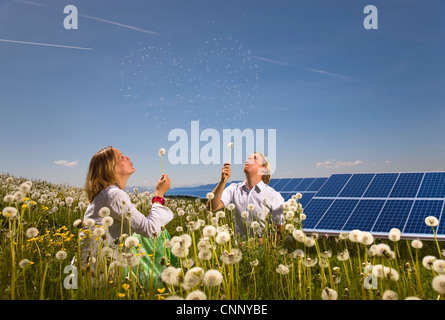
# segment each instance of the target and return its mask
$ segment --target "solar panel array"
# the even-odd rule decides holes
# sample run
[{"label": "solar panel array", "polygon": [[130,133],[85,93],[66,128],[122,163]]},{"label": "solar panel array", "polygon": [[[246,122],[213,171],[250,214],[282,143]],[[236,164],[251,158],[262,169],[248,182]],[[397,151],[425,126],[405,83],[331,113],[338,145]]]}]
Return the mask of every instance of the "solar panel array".
[{"label": "solar panel array", "polygon": [[404,238],[434,238],[432,227],[426,225],[424,219],[429,216],[435,216],[439,221],[439,225],[434,229],[438,238],[445,238],[444,216],[445,188],[445,172],[418,172],[416,173],[379,173],[357,174],[333,174],[318,192],[304,208],[307,218],[303,223],[305,231],[311,231],[333,233],[348,232],[355,229],[371,232],[374,236],[387,236],[391,228],[397,228],[401,231]]},{"label": "solar panel array", "polygon": [[[370,232],[375,236],[387,236],[391,228],[397,228],[401,231],[404,238],[433,238],[433,230],[423,222],[427,216],[435,216],[439,221],[439,225],[434,229],[438,238],[445,239],[445,216],[444,212],[445,194],[445,172],[416,172],[412,173],[370,173],[348,174],[334,174],[327,178],[293,178],[271,179],[269,185],[282,194],[285,201],[298,192],[304,195],[300,200],[307,218],[303,223],[304,231],[337,234],[344,231],[348,232],[357,229]],[[170,189],[167,195],[184,195],[203,198],[215,188],[216,184],[209,184],[204,186]]]}]

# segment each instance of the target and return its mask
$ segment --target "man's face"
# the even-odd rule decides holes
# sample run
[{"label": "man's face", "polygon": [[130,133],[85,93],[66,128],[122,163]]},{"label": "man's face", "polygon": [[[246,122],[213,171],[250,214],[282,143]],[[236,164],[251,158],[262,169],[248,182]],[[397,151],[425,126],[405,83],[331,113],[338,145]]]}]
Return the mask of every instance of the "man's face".
[{"label": "man's face", "polygon": [[265,169],[262,164],[263,164],[264,160],[260,154],[256,153],[252,153],[247,159],[244,164],[243,168],[245,173],[248,173],[262,175],[264,174]]}]

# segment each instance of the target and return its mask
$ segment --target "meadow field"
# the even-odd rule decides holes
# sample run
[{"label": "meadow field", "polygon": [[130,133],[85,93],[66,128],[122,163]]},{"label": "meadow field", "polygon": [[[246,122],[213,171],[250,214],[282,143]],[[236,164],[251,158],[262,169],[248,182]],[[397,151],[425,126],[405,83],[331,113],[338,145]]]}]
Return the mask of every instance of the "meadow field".
[{"label": "meadow field", "polygon": [[[82,267],[79,262],[81,230],[86,230],[89,237],[106,238],[107,226],[114,222],[105,213],[102,226],[82,220],[87,204],[83,189],[0,174],[0,300],[152,300],[175,299],[240,300],[394,300],[414,299],[427,300],[445,299],[445,266],[443,242],[435,240],[404,239],[399,230],[393,228],[386,239],[377,239],[367,232],[357,230],[333,236],[303,232],[305,215],[297,194],[285,203],[285,221],[283,233],[279,233],[275,225],[267,224],[261,241],[256,232],[258,225],[254,222],[247,227],[253,232],[249,239],[237,239],[234,231],[233,206],[214,213],[206,209],[204,200],[191,198],[166,198],[166,205],[174,212],[174,218],[160,235],[156,235],[157,254],[143,250],[141,238],[131,234],[131,230],[123,230],[119,243],[111,244],[103,243],[96,259],[91,258],[87,267]],[[153,194],[134,190],[129,194],[132,201],[143,214],[149,214]],[[141,277],[142,263],[156,259],[162,269],[161,280],[149,276]],[[431,218],[424,221],[434,230],[437,220]]]}]

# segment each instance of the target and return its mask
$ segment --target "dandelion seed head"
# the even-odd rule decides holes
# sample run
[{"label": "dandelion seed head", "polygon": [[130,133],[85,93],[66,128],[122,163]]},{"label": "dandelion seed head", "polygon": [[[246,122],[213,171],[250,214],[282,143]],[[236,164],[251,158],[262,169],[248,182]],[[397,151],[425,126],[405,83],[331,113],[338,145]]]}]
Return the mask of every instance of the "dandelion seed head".
[{"label": "dandelion seed head", "polygon": [[56,259],[60,261],[65,260],[67,257],[67,252],[62,250],[60,251],[58,251],[55,256]]},{"label": "dandelion seed head", "polygon": [[130,237],[126,238],[125,242],[125,246],[128,248],[137,247],[139,245],[139,241],[136,237],[132,236],[128,236]]},{"label": "dandelion seed head", "polygon": [[90,218],[89,218],[85,220],[84,223],[85,227],[90,228],[94,227],[95,225],[95,220]]},{"label": "dandelion seed head", "polygon": [[103,218],[110,215],[110,209],[107,207],[102,207],[99,211],[99,216]]},{"label": "dandelion seed head", "polygon": [[215,227],[211,225],[208,225],[204,227],[203,232],[203,236],[208,237],[210,238],[215,236],[216,234],[216,229]]},{"label": "dandelion seed head", "polygon": [[26,234],[27,238],[35,238],[38,234],[39,232],[37,228],[32,227],[32,228],[27,229]]},{"label": "dandelion seed head", "polygon": [[210,200],[212,200],[214,197],[214,193],[210,192],[206,194],[206,198]]},{"label": "dandelion seed head", "polygon": [[433,270],[440,274],[445,274],[445,260],[443,259],[438,259],[434,261],[432,266]]},{"label": "dandelion seed head", "polygon": [[415,239],[417,240],[413,240],[411,243],[411,246],[416,249],[421,249],[423,246],[423,242],[421,240]]},{"label": "dandelion seed head", "polygon": [[203,280],[204,285],[208,286],[209,287],[215,287],[221,284],[223,280],[223,277],[220,271],[213,269],[206,271],[204,275]]},{"label": "dandelion seed head", "polygon": [[158,153],[161,157],[165,155],[166,151],[166,149],[164,148],[160,148]]},{"label": "dandelion seed head", "polygon": [[205,293],[199,290],[196,290],[191,292],[186,296],[185,300],[207,300],[207,297]]},{"label": "dandelion seed head", "polygon": [[440,294],[445,294],[445,275],[439,275],[435,277],[434,278],[432,281],[432,286],[434,290]]},{"label": "dandelion seed head", "polygon": [[398,295],[395,291],[389,290],[385,290],[385,292],[383,294],[382,299],[385,300],[398,300]]},{"label": "dandelion seed head", "polygon": [[105,227],[109,227],[112,226],[114,222],[113,218],[109,216],[104,216],[106,217],[103,217],[102,221],[102,225],[107,226]]},{"label": "dandelion seed head", "polygon": [[337,300],[338,294],[336,293],[338,292],[333,289],[329,288],[325,288],[322,292],[321,296],[323,300]]},{"label": "dandelion seed head", "polygon": [[222,231],[218,233],[216,237],[216,242],[219,244],[223,244],[229,241],[230,239],[230,235],[229,233],[225,231]]},{"label": "dandelion seed head", "polygon": [[438,225],[439,223],[438,219],[436,217],[432,216],[429,216],[425,218],[425,223],[427,226],[434,227]]},{"label": "dandelion seed head", "polygon": [[434,262],[436,261],[436,257],[430,255],[426,255],[422,260],[422,263],[423,265],[426,269],[431,270]]}]

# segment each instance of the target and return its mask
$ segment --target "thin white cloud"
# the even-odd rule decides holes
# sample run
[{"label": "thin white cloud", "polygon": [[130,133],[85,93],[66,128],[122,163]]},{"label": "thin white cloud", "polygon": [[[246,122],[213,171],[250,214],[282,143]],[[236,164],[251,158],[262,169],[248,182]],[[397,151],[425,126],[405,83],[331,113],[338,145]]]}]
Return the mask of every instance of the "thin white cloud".
[{"label": "thin white cloud", "polygon": [[[352,77],[344,75],[328,72],[327,71],[310,68],[303,68],[304,70],[321,74],[333,77],[345,79],[352,79]],[[286,62],[271,59],[263,57],[257,56],[252,56],[252,58],[270,63],[278,65],[289,66],[296,67],[294,64]]]},{"label": "thin white cloud", "polygon": [[85,50],[94,50],[91,48],[79,47],[66,45],[54,44],[45,43],[35,42],[22,41],[18,40],[4,39],[0,39],[0,42],[16,43],[20,44],[35,45],[40,46],[44,46],[55,47],[72,49]]},{"label": "thin white cloud", "polygon": [[293,64],[285,62],[274,60],[268,58],[256,56],[251,56],[255,59],[256,59],[267,62],[274,64],[290,66],[294,66]]},{"label": "thin white cloud", "polygon": [[65,160],[57,160],[53,162],[57,165],[60,165],[68,167],[74,167],[78,165],[79,161],[80,160],[76,160],[72,162],[69,162]]},{"label": "thin white cloud", "polygon": [[100,18],[86,15],[80,14],[77,15],[88,19],[89,19],[106,23],[129,29],[145,33],[155,35],[161,35],[157,32],[143,29],[138,27],[127,25],[113,21]]},{"label": "thin white cloud", "polygon": [[363,161],[358,160],[356,161],[352,161],[346,162],[342,161],[338,161],[334,159],[333,159],[322,162],[317,162],[316,165],[317,168],[332,168],[336,169],[346,167],[353,167],[364,164]]},{"label": "thin white cloud", "polygon": [[352,79],[352,77],[338,74],[328,72],[323,70],[319,70],[310,68],[303,68],[308,71],[309,71],[326,75],[339,78],[348,79]]},{"label": "thin white cloud", "polygon": [[[133,26],[128,25],[113,21],[97,17],[81,14],[79,12],[78,16],[86,18],[92,20],[106,23],[133,30],[136,31],[154,35],[159,35],[159,33],[157,32],[152,31]],[[57,9],[55,9],[43,4],[24,0],[14,0],[15,2],[36,6],[49,8],[55,10]]]}]

